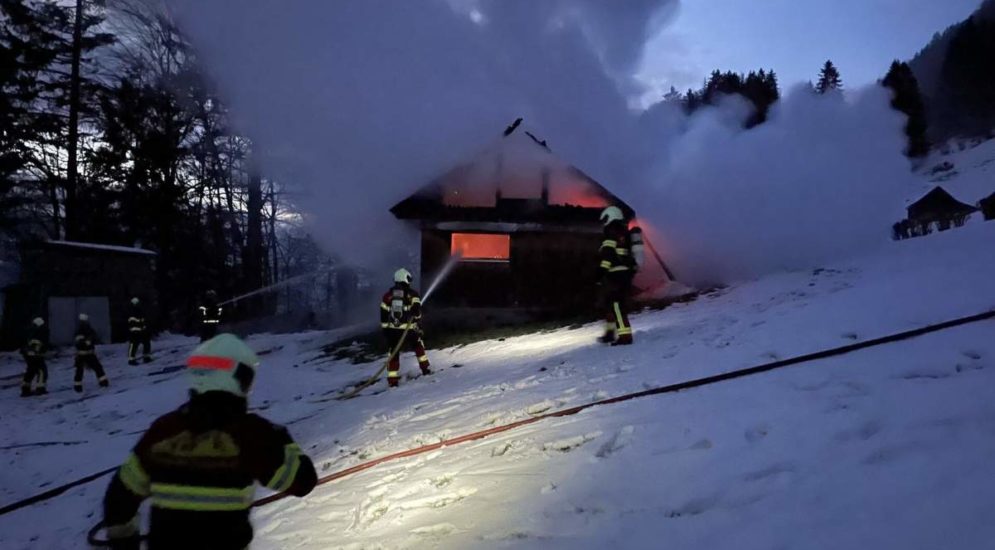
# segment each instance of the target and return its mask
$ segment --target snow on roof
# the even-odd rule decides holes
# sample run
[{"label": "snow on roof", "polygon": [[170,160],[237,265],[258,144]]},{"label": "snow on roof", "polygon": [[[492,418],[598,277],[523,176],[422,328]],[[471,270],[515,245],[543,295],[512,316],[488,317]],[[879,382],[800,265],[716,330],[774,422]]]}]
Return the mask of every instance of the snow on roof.
[{"label": "snow on roof", "polygon": [[59,240],[48,240],[47,244],[80,248],[101,250],[122,253],[138,254],[155,256],[157,253],[152,251],[140,248],[100,244]]}]

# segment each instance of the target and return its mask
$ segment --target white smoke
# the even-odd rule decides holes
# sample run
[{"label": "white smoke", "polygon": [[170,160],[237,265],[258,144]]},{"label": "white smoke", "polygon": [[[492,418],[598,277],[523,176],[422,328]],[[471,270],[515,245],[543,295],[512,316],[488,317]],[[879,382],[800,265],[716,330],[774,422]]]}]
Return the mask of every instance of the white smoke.
[{"label": "white smoke", "polygon": [[865,248],[888,237],[888,223],[898,218],[898,189],[910,173],[902,152],[901,118],[889,108],[883,90],[855,94],[847,101],[795,91],[773,110],[769,123],[747,132],[739,128],[747,107],[737,100],[688,118],[672,105],[658,105],[641,114],[628,107],[642,93],[634,76],[647,40],[676,13],[678,0],[337,0],[333,2],[247,0],[176,0],[177,12],[247,130],[268,152],[263,164],[269,173],[304,184],[311,194],[306,203],[317,236],[335,253],[367,265],[388,259],[391,244],[418,250],[387,209],[438,174],[493,143],[507,124],[521,115],[564,161],[573,163],[623,197],[660,230],[661,246],[681,278],[692,281],[721,281],[810,266]]},{"label": "white smoke", "polygon": [[583,159],[584,169],[607,182],[618,179],[617,147],[630,140],[632,119],[623,91],[636,86],[632,75],[640,59],[642,44],[676,0],[628,0],[607,4],[598,1],[398,0],[339,0],[331,2],[244,0],[177,0],[179,19],[194,38],[218,83],[231,101],[243,127],[267,150],[266,170],[305,184],[311,196],[306,205],[320,240],[352,261],[371,262],[382,256],[386,244],[397,242],[402,225],[389,215],[388,208],[459,161],[492,144],[512,120],[521,116],[565,158]]},{"label": "white smoke", "polygon": [[[902,116],[890,108],[888,91],[876,85],[849,95],[815,95],[800,85],[774,108],[767,123],[746,132],[740,128],[748,110],[739,100],[699,112],[689,120],[670,114],[670,138],[659,143],[655,160],[637,192],[644,213],[658,230],[679,278],[700,283],[755,277],[772,271],[815,267],[832,260],[864,252],[889,240],[891,223],[902,217],[902,194],[912,176],[908,160],[901,154],[904,144]],[[660,129],[661,113],[651,113]]]}]

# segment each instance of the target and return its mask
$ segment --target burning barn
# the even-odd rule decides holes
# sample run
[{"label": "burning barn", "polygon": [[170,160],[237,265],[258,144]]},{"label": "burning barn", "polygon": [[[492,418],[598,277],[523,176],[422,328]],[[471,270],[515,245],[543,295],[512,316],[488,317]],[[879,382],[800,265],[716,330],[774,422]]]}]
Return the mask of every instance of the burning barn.
[{"label": "burning barn", "polygon": [[634,218],[634,210],[583,171],[555,157],[545,143],[526,131],[516,132],[520,121],[515,122],[496,146],[442,175],[390,210],[399,219],[417,223],[421,231],[421,280],[429,281],[455,256],[459,262],[433,295],[433,308],[491,308],[572,312],[590,309],[596,289],[602,228],[599,219],[600,212],[609,205],[619,206],[629,218]]}]

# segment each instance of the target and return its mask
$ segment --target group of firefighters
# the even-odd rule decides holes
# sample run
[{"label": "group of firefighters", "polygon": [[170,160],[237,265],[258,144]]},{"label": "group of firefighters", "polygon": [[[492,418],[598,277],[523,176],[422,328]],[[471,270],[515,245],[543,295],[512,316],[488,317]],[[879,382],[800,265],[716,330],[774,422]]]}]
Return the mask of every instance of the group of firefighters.
[{"label": "group of firefighters", "polygon": [[[212,291],[201,309],[201,344],[186,361],[190,384],[190,399],[178,409],[155,420],[117,471],[104,496],[103,523],[112,549],[137,550],[141,544],[139,510],[143,500],[151,500],[149,548],[198,548],[231,549],[246,548],[254,536],[249,519],[255,484],[296,496],[306,496],[318,482],[314,465],[284,428],[248,412],[247,399],[261,361],[242,340],[230,334],[216,335],[222,311]],[[633,332],[627,316],[626,300],[635,274],[642,263],[643,245],[640,229],[630,227],[621,210],[613,205],[600,214],[605,236],[600,246],[599,282],[606,325],[601,341],[613,345],[632,345]],[[394,273],[394,285],[382,296],[379,322],[389,349],[387,382],[390,388],[398,386],[401,348],[413,349],[423,374],[431,374],[421,328],[422,298],[412,286],[412,273],[402,268]],[[32,333],[24,352],[28,365],[24,380],[25,394],[31,394],[31,380],[40,379],[39,392],[44,393],[47,372],[43,355],[48,340],[44,320],[35,318]],[[85,315],[81,315],[76,335],[76,391],[82,391],[82,370],[91,367],[101,385],[107,386],[107,378],[94,352],[95,334]],[[133,299],[129,320],[129,364],[136,365],[140,345],[144,361],[151,361],[149,336],[139,299]]]},{"label": "group of firefighters", "polygon": [[[49,330],[43,317],[37,317],[32,320],[25,343],[21,351],[26,364],[21,386],[21,397],[47,394],[48,372],[45,356],[49,347]],[[89,316],[85,313],[79,313],[73,343],[75,348],[74,365],[75,369],[73,390],[82,394],[84,373],[87,369],[93,371],[100,387],[108,387],[109,383],[105,370],[96,353],[97,334],[90,322]],[[135,296],[129,302],[127,323],[128,331],[128,364],[134,366],[139,364],[139,350],[144,363],[152,362],[151,335],[147,325],[145,312],[141,300]],[[215,291],[207,291],[205,302],[198,309],[201,343],[216,335],[221,318],[222,308],[218,304]]]}]

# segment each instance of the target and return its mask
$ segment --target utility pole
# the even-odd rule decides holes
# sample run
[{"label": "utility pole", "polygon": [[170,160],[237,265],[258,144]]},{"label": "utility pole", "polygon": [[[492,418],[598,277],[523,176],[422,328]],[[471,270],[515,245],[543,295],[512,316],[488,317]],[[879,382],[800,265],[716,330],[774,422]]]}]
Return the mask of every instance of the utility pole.
[{"label": "utility pole", "polygon": [[70,85],[68,142],[67,146],[68,154],[68,161],[66,187],[65,216],[65,236],[67,240],[75,240],[79,238],[79,226],[77,213],[78,179],[78,156],[80,96],[80,71],[82,47],[82,33],[84,6],[84,0],[76,0],[75,18],[73,33]]}]

